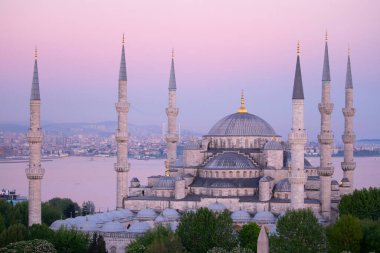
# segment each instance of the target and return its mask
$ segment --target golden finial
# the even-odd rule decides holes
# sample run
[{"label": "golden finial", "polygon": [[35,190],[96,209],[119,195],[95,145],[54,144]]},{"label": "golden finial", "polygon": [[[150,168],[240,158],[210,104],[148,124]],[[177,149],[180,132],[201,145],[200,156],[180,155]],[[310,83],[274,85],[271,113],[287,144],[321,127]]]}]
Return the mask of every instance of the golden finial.
[{"label": "golden finial", "polygon": [[166,167],[165,176],[170,176],[170,162],[168,158],[166,161]]},{"label": "golden finial", "polygon": [[126,44],[125,43],[125,36],[123,32],[122,41],[122,45]]},{"label": "golden finial", "polygon": [[36,46],[35,48],[35,59],[39,58],[38,57],[38,51]]},{"label": "golden finial", "polygon": [[242,90],[241,93],[241,105],[239,109],[238,110],[239,113],[247,113],[247,109],[245,107],[244,94],[244,90]]},{"label": "golden finial", "polygon": [[328,40],[328,33],[326,29],[325,38],[326,43]]},{"label": "golden finial", "polygon": [[174,59],[174,48],[172,48],[172,59]]},{"label": "golden finial", "polygon": [[298,40],[297,47],[297,56],[301,55],[300,54],[300,44]]}]

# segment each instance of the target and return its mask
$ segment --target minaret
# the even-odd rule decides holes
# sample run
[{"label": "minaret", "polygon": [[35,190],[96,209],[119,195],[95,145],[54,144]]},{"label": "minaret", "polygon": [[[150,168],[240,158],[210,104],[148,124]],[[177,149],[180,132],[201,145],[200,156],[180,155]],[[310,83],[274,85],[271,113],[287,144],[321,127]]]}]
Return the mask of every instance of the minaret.
[{"label": "minaret", "polygon": [[173,49],[172,54],[171,68],[170,75],[168,91],[169,89],[169,95],[168,108],[166,108],[166,113],[168,117],[168,127],[166,136],[167,148],[167,157],[168,161],[172,164],[176,161],[176,152],[178,139],[179,139],[177,131],[176,123],[179,110],[176,106],[176,83],[174,63],[174,51]]},{"label": "minaret", "polygon": [[307,176],[304,171],[304,147],[306,143],[307,139],[304,127],[304,96],[300,63],[300,55],[299,42],[297,48],[297,58],[296,67],[293,90],[292,103],[292,131],[289,135],[289,143],[291,146],[291,169],[289,173],[289,181],[291,185],[291,209],[300,209],[304,208],[304,186],[307,180]]},{"label": "minaret", "polygon": [[355,114],[355,109],[353,106],[353,85],[351,72],[350,51],[348,52],[347,69],[346,75],[345,94],[345,106],[342,111],[345,119],[345,124],[344,135],[343,133],[342,138],[344,145],[344,160],[341,164],[344,174],[344,178],[348,179],[350,183],[350,188],[348,193],[352,192],[354,180],[353,179],[353,175],[356,165],[354,161],[353,153],[355,138],[355,134],[353,130],[353,118]]},{"label": "minaret", "polygon": [[327,36],[326,32],[326,37],[324,57],[323,71],[322,82],[322,100],[319,104],[319,110],[321,114],[321,131],[318,137],[319,142],[320,146],[320,167],[318,171],[318,175],[320,176],[320,190],[321,212],[322,216],[327,220],[330,220],[331,204],[331,176],[333,175],[334,169],[332,163],[332,156],[333,134],[331,126],[331,114],[333,110],[333,104],[330,99],[330,86],[331,80],[330,75],[329,60],[328,51]]},{"label": "minaret", "polygon": [[27,134],[27,138],[29,145],[29,165],[26,170],[26,174],[29,181],[29,192],[28,215],[28,223],[30,227],[34,224],[41,224],[41,181],[44,175],[45,171],[41,166],[41,147],[43,138],[40,125],[40,96],[38,72],[37,55],[37,48],[35,51],[35,57],[33,78],[32,85],[30,101],[30,126],[29,130]]},{"label": "minaret", "polygon": [[124,201],[127,197],[128,191],[128,172],[130,166],[128,162],[128,137],[127,118],[127,114],[129,110],[129,104],[127,101],[127,78],[125,57],[124,40],[124,34],[123,36],[122,51],[120,67],[119,75],[118,96],[118,101],[116,104],[116,110],[118,114],[118,128],[115,135],[116,140],[117,144],[117,161],[114,166],[115,170],[117,174],[117,187],[116,208],[119,209],[124,207]]}]

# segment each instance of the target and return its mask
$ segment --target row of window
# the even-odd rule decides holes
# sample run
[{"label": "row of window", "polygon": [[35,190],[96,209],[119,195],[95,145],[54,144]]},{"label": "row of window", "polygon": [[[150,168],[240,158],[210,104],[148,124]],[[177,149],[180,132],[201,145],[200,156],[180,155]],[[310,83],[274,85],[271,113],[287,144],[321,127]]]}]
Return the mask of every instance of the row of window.
[{"label": "row of window", "polygon": [[260,172],[258,170],[252,171],[253,170],[248,171],[244,170],[246,171],[213,171],[215,170],[210,171],[206,170],[202,170],[201,173],[200,173],[202,177],[211,178],[252,178],[254,177],[255,178],[260,176]]},{"label": "row of window", "polygon": [[233,189],[227,190],[214,189],[198,188],[192,188],[193,192],[193,193],[198,195],[200,194],[210,196],[251,196],[255,194],[256,193],[256,189],[241,189],[231,190]]}]

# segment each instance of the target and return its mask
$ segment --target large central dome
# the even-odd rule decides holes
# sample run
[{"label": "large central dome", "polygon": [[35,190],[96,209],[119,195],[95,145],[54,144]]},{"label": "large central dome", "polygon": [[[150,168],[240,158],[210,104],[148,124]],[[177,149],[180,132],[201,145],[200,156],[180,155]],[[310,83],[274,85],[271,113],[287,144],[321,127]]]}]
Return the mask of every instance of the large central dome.
[{"label": "large central dome", "polygon": [[218,121],[211,129],[208,134],[210,136],[272,136],[276,135],[274,130],[266,121],[259,117],[255,115],[248,113],[243,113],[239,112],[227,116]]}]

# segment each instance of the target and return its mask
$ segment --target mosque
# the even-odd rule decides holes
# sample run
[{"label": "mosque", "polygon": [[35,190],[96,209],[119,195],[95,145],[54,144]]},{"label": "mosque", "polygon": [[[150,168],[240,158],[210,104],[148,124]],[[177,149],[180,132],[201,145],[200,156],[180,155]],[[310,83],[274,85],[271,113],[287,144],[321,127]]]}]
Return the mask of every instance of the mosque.
[{"label": "mosque", "polygon": [[[334,171],[332,164],[332,146],[334,138],[331,127],[331,114],[334,108],[330,98],[331,84],[327,35],[326,36],[322,80],[322,98],[318,106],[321,116],[321,130],[318,136],[320,147],[320,166],[314,168],[304,156],[304,147],[307,141],[307,137],[304,127],[304,95],[301,70],[299,44],[297,48],[296,68],[291,102],[292,108],[292,127],[286,142],[267,121],[247,111],[243,91],[241,95],[240,106],[235,113],[229,114],[215,123],[201,140],[192,142],[185,147],[183,155],[177,157],[178,135],[176,121],[179,111],[176,105],[176,94],[177,88],[174,64],[174,57],[172,57],[168,92],[168,106],[166,110],[168,121],[168,129],[166,137],[168,153],[163,175],[153,175],[147,178],[147,185],[142,185],[138,178],[127,179],[130,168],[128,161],[128,139],[127,118],[129,107],[127,96],[127,77],[124,42],[123,40],[118,86],[119,94],[116,109],[118,116],[118,128],[115,134],[118,152],[114,167],[116,174],[116,210],[109,212],[55,221],[51,226],[52,230],[63,226],[87,232],[98,232],[104,235],[109,252],[124,252],[131,240],[158,224],[163,224],[175,230],[181,214],[185,212],[191,212],[203,206],[214,212],[221,212],[226,209],[230,211],[233,222],[237,227],[254,220],[274,232],[276,219],[290,209],[311,208],[321,223],[327,224],[334,221],[338,214],[337,206],[342,195],[352,192],[355,163],[353,157],[353,148],[355,137],[353,130],[353,119],[355,112],[353,105],[353,88],[351,72],[350,53],[348,56],[343,114],[345,118],[345,129],[342,138],[344,145],[344,160],[341,165],[345,177],[339,183],[331,178]],[[40,101],[37,62],[37,57],[35,61],[31,100],[31,126],[27,136],[30,146],[30,158],[29,167],[26,171],[29,182],[29,224],[41,223],[41,182],[44,172],[40,160],[40,153],[42,137],[39,111]]]}]

